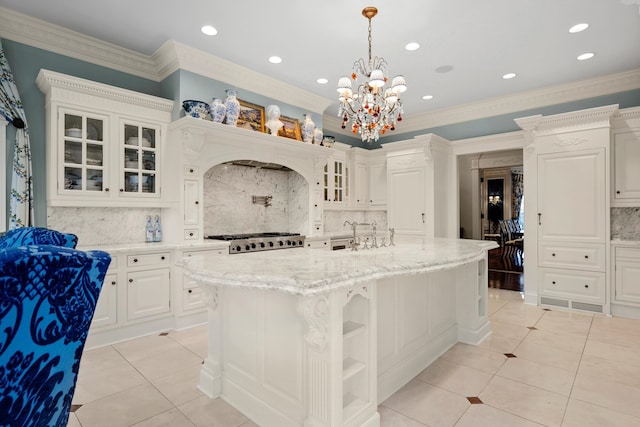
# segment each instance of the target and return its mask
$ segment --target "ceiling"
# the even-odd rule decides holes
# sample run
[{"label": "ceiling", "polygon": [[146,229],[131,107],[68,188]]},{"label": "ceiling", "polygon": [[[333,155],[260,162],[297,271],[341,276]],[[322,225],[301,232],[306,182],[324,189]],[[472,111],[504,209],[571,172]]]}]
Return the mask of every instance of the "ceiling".
[{"label": "ceiling", "polygon": [[[336,84],[339,76],[350,75],[354,60],[367,56],[367,20],[360,14],[364,6],[376,6],[379,12],[372,22],[372,54],[387,59],[389,75],[404,74],[409,88],[402,97],[406,116],[640,68],[640,0],[366,0],[326,0],[319,2],[284,0],[246,2],[191,0],[187,2],[148,0],[118,0],[102,1],[80,0],[0,0],[2,6],[150,56],[169,38],[302,88],[331,100],[337,99]],[[581,33],[570,34],[568,28],[584,21],[590,27]],[[208,24],[219,30],[216,36],[203,35],[199,28]],[[422,46],[416,52],[405,51],[408,42],[417,42]],[[578,61],[575,57],[586,52],[596,53],[593,59]],[[282,64],[272,64],[267,59],[273,55],[281,56]],[[337,115],[337,100],[324,113]],[[516,77],[507,81],[501,78],[506,73],[517,73]],[[317,78],[328,78],[328,84],[319,85]],[[433,95],[433,100],[422,100],[423,95]]]}]

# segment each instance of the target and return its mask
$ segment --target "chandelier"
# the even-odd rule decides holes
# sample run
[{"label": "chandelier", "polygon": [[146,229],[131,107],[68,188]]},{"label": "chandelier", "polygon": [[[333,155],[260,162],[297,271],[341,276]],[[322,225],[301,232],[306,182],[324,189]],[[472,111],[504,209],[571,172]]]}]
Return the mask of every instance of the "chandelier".
[{"label": "chandelier", "polygon": [[[390,87],[385,89],[384,86],[387,82],[386,71],[387,63],[385,59],[381,57],[372,58],[371,49],[371,20],[378,12],[376,7],[367,7],[362,10],[362,15],[368,19],[368,62],[361,58],[354,62],[351,77],[341,77],[338,82],[339,104],[338,116],[342,118],[342,129],[344,129],[351,120],[351,129],[353,133],[360,133],[362,141],[370,143],[377,140],[389,130],[395,130],[396,122],[401,122],[403,110],[399,95],[407,89],[404,77],[400,75],[393,78]],[[355,90],[352,89],[352,81],[356,82],[360,81]]]}]

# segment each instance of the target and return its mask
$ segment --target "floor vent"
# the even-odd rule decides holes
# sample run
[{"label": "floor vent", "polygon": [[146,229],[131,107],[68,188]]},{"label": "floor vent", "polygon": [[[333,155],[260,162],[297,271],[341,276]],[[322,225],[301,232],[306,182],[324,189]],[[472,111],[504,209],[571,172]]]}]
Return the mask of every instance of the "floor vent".
[{"label": "floor vent", "polygon": [[551,305],[561,307],[569,308],[569,302],[566,300],[557,299],[545,297],[541,297],[540,299],[540,303],[546,305]]},{"label": "floor vent", "polygon": [[602,313],[603,311],[603,306],[601,305],[593,304],[578,302],[572,302],[572,308],[582,310],[595,312]]}]

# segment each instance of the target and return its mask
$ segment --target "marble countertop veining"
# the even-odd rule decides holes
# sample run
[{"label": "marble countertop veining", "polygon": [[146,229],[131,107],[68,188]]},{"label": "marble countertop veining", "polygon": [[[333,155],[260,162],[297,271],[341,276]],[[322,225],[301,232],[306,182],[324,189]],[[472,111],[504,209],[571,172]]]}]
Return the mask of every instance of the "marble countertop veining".
[{"label": "marble countertop veining", "polygon": [[495,242],[453,239],[429,239],[420,244],[403,244],[398,246],[356,251],[343,250],[335,251],[302,248],[298,249],[280,250],[231,255],[222,262],[209,256],[194,256],[184,262],[185,275],[205,285],[240,287],[267,290],[273,290],[296,295],[313,295],[371,280],[405,274],[415,274],[452,268],[482,259],[487,250],[499,247]]}]

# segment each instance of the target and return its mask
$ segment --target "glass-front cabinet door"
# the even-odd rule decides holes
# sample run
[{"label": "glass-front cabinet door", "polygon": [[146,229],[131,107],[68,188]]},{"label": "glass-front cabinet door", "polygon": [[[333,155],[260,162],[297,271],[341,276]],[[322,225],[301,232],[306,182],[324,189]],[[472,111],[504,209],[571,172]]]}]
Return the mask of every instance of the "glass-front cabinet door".
[{"label": "glass-front cabinet door", "polygon": [[60,146],[61,151],[60,155],[62,159],[60,171],[62,175],[58,182],[62,184],[60,189],[62,193],[87,193],[98,195],[108,191],[107,153],[105,143],[107,139],[108,121],[107,117],[68,110],[60,110],[60,118],[61,124],[59,128],[61,133],[60,138],[63,142]]},{"label": "glass-front cabinet door", "polygon": [[143,196],[159,196],[158,164],[159,145],[159,127],[126,121],[122,121],[122,156],[121,193]]}]

